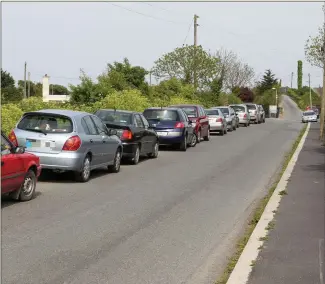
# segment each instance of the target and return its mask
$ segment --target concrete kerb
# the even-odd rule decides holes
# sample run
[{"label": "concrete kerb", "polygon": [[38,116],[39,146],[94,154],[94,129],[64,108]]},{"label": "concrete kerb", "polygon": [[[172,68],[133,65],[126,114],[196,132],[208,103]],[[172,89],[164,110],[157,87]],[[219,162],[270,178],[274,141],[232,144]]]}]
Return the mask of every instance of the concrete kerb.
[{"label": "concrete kerb", "polygon": [[251,264],[257,259],[259,252],[259,248],[263,245],[264,241],[261,240],[267,236],[268,232],[266,228],[267,228],[268,224],[273,220],[275,213],[273,213],[278,207],[280,203],[282,197],[279,193],[286,189],[287,184],[296,163],[301,150],[302,150],[304,144],[310,128],[310,123],[308,123],[306,130],[300,141],[281,178],[268,203],[265,208],[261,217],[249,239],[238,261],[227,282],[227,284],[246,284],[249,279],[250,274],[252,270]]}]

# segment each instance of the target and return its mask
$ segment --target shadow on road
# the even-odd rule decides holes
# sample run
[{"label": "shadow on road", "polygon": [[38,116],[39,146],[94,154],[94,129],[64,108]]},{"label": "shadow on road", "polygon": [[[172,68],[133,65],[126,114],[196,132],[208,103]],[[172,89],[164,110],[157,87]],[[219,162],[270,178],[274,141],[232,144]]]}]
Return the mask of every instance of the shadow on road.
[{"label": "shadow on road", "polygon": [[[1,209],[8,207],[12,205],[14,205],[18,203],[22,203],[20,201],[16,201],[12,199],[7,195],[5,195],[1,197]],[[38,189],[36,188],[35,196],[34,199],[38,198],[38,196],[42,195],[42,193],[36,190]],[[30,201],[25,201],[28,202],[32,202]]]}]

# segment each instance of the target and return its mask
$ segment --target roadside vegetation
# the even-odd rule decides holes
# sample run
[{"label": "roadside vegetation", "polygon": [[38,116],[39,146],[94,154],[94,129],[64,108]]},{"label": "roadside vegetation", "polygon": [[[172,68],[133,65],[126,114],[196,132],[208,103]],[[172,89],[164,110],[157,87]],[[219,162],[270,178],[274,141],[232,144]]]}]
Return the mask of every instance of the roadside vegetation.
[{"label": "roadside vegetation", "polygon": [[20,80],[16,83],[14,78],[7,71],[1,70],[1,94],[2,104],[1,108],[2,130],[7,134],[24,112],[50,108],[57,108],[93,112],[100,108],[111,108],[141,111],[150,106],[167,106],[171,104],[190,103],[200,104],[207,108],[214,106],[245,102],[256,102],[263,105],[267,112],[269,104],[274,104],[275,98],[273,87],[280,88],[280,83],[271,70],[267,70],[260,81],[256,80],[253,68],[242,62],[234,52],[223,49],[218,50],[214,53],[209,52],[200,47],[184,46],[162,55],[154,64],[150,71],[140,66],[133,66],[127,58],[120,62],[108,63],[104,72],[94,79],[87,75],[85,71],[81,70],[80,77],[80,83],[76,85],[63,86],[57,85],[50,86],[54,94],[70,95],[69,103],[42,102],[42,83],[30,82],[30,97],[23,100],[24,82]]}]

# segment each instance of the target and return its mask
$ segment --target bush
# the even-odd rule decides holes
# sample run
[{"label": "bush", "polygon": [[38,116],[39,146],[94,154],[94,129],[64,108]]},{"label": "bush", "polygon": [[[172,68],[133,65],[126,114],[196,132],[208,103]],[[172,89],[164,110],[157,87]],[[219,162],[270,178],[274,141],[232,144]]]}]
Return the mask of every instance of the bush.
[{"label": "bush", "polygon": [[1,124],[1,129],[4,133],[8,135],[10,131],[14,128],[16,124],[21,117],[23,113],[23,112],[17,105],[13,104],[6,104],[1,107],[1,120],[2,126]]}]

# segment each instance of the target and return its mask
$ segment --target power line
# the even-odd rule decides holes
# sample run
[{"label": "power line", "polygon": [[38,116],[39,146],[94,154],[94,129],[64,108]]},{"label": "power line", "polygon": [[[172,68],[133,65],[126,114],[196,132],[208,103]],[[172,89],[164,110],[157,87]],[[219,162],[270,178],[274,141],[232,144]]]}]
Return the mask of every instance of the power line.
[{"label": "power line", "polygon": [[137,11],[132,9],[115,4],[111,3],[108,3],[112,5],[120,8],[143,16],[157,20],[158,20],[171,23],[176,24],[183,24],[181,25],[187,24],[182,22],[177,22],[160,18],[150,15],[140,12]]},{"label": "power line", "polygon": [[192,19],[190,24],[188,30],[187,34],[185,38],[182,46],[184,46],[188,37],[190,31],[193,23],[194,19]]},{"label": "power line", "polygon": [[168,10],[164,8],[152,5],[152,4],[145,2],[141,2],[139,3],[144,4],[150,6],[154,8],[157,8],[164,11],[169,12],[173,12],[175,11]]}]

